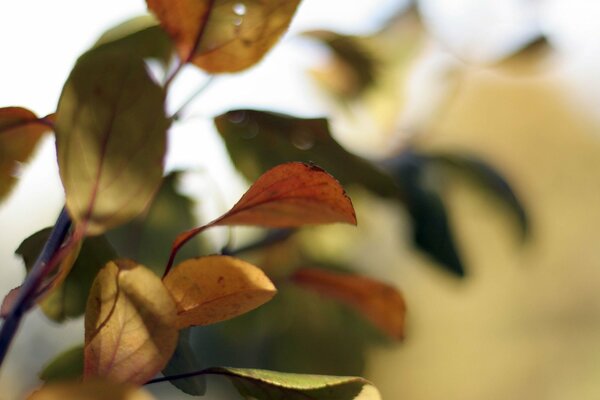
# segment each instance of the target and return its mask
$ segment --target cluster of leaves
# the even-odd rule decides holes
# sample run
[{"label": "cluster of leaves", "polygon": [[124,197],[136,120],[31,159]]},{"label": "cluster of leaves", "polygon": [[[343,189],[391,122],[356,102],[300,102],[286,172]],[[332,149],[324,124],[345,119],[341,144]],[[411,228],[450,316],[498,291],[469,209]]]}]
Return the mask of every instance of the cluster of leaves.
[{"label": "cluster of leaves", "polygon": [[[242,396],[259,399],[286,398],[344,399],[379,398],[376,390],[364,378],[289,374],[259,369],[212,367],[203,369],[195,358],[195,335],[218,345],[202,350],[204,361],[236,363],[227,353],[253,350],[252,338],[244,338],[238,347],[226,338],[240,334],[239,325],[269,330],[267,350],[263,339],[261,357],[267,367],[302,372],[360,374],[363,368],[362,349],[375,340],[348,329],[346,345],[354,349],[339,349],[336,337],[340,324],[368,322],[387,337],[396,340],[403,338],[405,305],[401,294],[392,286],[307,257],[290,229],[308,225],[357,222],[352,205],[342,186],[358,185],[381,197],[398,201],[409,211],[414,227],[414,243],[449,271],[461,277],[465,272],[442,201],[443,179],[431,179],[453,170],[492,191],[515,212],[523,235],[527,232],[527,217],[515,194],[499,173],[475,157],[463,154],[425,154],[410,148],[378,164],[349,152],[334,139],[327,119],[307,119],[259,110],[231,110],[213,120],[237,169],[254,184],[228,212],[207,224],[195,228],[188,199],[176,192],[177,172],[164,177],[163,160],[166,150],[166,134],[175,117],[165,115],[165,99],[171,83],[185,65],[192,64],[211,74],[238,72],[258,63],[286,30],[300,1],[274,0],[247,1],[213,0],[146,0],[152,15],[135,18],[106,32],[91,49],[80,57],[65,84],[56,113],[42,118],[23,108],[0,108],[0,197],[6,196],[14,182],[15,169],[30,156],[38,140],[50,129],[55,133],[59,169],[66,196],[66,212],[60,217],[73,223],[50,255],[48,244],[57,240],[57,228],[43,230],[26,239],[16,252],[22,256],[34,286],[25,284],[9,293],[2,306],[2,315],[8,322],[37,302],[48,317],[58,322],[85,314],[84,344],[60,355],[41,372],[41,378],[50,383],[31,395],[31,399],[55,399],[65,396],[91,398],[102,388],[105,398],[147,399],[135,386],[167,380],[191,396],[205,393],[204,375],[228,376]],[[404,60],[415,53],[421,38],[413,12],[371,38],[362,39],[321,31],[306,34],[330,47],[335,59],[332,71],[314,74],[349,116],[390,82],[386,82],[400,63],[375,56],[373,48],[389,46],[391,35],[403,37],[389,54]],[[250,225],[275,228],[257,243],[233,252],[225,248],[222,255],[208,255],[196,236],[213,226]],[[315,364],[304,347],[298,347],[303,354],[276,354],[280,342],[291,348],[301,342],[331,349],[331,364]],[[157,82],[146,66],[146,59],[156,59],[166,72],[164,82]],[[280,317],[291,319],[288,330],[276,329]],[[270,301],[278,290],[280,298],[253,313],[236,318]],[[257,264],[234,256],[253,255]],[[387,104],[394,110],[400,107],[397,98]],[[169,255],[166,265],[156,261]],[[348,361],[348,353],[360,355]],[[391,115],[381,124],[388,127]]]}]

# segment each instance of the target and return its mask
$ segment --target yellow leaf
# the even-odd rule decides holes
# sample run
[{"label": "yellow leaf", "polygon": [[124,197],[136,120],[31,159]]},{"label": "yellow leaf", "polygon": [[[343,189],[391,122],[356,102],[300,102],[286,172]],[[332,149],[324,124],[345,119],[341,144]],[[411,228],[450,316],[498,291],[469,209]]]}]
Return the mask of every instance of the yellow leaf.
[{"label": "yellow leaf", "polygon": [[208,256],[195,259],[186,260],[173,269],[164,279],[164,283],[175,301],[177,309],[177,326],[181,329],[189,326],[210,324],[229,319],[245,313],[269,301],[276,293],[275,287],[262,270],[253,265],[242,260],[227,256]]},{"label": "yellow leaf", "polygon": [[45,386],[30,395],[26,400],[153,400],[154,398],[144,390],[128,384],[97,380],[83,382],[77,382],[53,384]]},{"label": "yellow leaf", "polygon": [[258,62],[279,39],[288,27],[300,0],[246,0],[147,0],[148,7],[153,12],[176,44],[180,58],[185,62],[191,62],[210,73],[234,72],[248,68]]},{"label": "yellow leaf", "polygon": [[176,310],[172,299],[159,278],[148,269],[130,260],[116,260],[107,264],[99,273],[94,282],[88,299],[85,322],[84,377],[88,378],[98,376],[121,382],[137,383],[142,384],[153,377],[164,368],[175,349],[178,333],[175,323]]}]

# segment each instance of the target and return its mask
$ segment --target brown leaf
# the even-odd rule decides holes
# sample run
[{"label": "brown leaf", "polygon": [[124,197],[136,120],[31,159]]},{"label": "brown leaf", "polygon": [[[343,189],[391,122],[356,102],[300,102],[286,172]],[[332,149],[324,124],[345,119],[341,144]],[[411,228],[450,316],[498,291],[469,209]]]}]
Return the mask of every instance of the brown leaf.
[{"label": "brown leaf", "polygon": [[356,217],[351,201],[337,180],[318,166],[297,162],[291,162],[274,167],[261,176],[229,211],[217,219],[206,225],[185,232],[177,236],[173,244],[173,248],[167,268],[167,273],[172,263],[175,255],[179,248],[194,236],[209,227],[220,225],[252,225],[268,227],[294,227],[341,222],[356,225]]},{"label": "brown leaf", "polygon": [[175,349],[178,333],[175,323],[176,310],[172,298],[158,277],[148,269],[130,260],[119,260],[109,263],[99,272],[90,291],[85,318],[84,378],[102,377],[117,381],[141,384],[147,381],[164,368]]},{"label": "brown leaf", "polygon": [[264,0],[258,1],[228,0],[147,0],[148,7],[159,19],[163,27],[175,42],[180,58],[185,62],[191,62],[210,73],[234,72],[248,68],[258,62],[278,40],[288,27],[300,0]]},{"label": "brown leaf", "polygon": [[177,326],[181,329],[189,326],[210,324],[229,319],[245,313],[254,309],[270,300],[276,293],[275,287],[262,270],[253,265],[242,260],[227,256],[216,256],[216,255],[187,260],[175,267],[164,279],[164,283],[175,301],[177,309]]},{"label": "brown leaf", "polygon": [[394,287],[364,276],[347,274],[312,268],[302,268],[293,273],[292,280],[299,285],[306,288],[343,302],[351,306],[362,314],[381,330],[394,339],[402,339],[404,334],[404,323],[406,307],[403,297]]},{"label": "brown leaf", "polygon": [[17,286],[9,291],[7,295],[3,298],[2,304],[0,308],[0,318],[6,318],[12,309],[18,297],[21,287],[22,286]]},{"label": "brown leaf", "polygon": [[125,400],[153,400],[154,398],[145,391],[130,384],[119,383],[99,380],[91,380],[93,381],[81,382],[59,383],[44,386],[30,395],[26,400]]},{"label": "brown leaf", "polygon": [[18,172],[19,164],[27,161],[32,154],[37,144],[44,133],[50,129],[51,121],[40,119],[32,112],[26,109],[18,107],[7,107],[5,108],[0,108],[0,199],[6,196],[10,191],[16,181],[15,177]]}]

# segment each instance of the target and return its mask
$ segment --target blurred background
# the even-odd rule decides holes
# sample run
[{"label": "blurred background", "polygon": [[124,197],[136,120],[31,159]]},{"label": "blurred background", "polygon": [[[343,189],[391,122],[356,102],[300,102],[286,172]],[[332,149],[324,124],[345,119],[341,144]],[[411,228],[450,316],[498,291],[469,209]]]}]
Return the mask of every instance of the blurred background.
[{"label": "blurred background", "polygon": [[[211,118],[237,107],[270,110],[302,117],[328,117],[333,135],[347,150],[377,161],[413,151],[423,154],[467,154],[483,161],[509,184],[528,218],[525,239],[509,206],[474,183],[447,173],[437,186],[465,274],[462,278],[414,244],[414,217],[403,203],[384,199],[361,188],[350,188],[359,221],[358,229],[338,226],[305,230],[293,241],[263,260],[286,260],[298,245],[322,262],[339,265],[388,282],[403,292],[408,308],[404,341],[392,343],[347,309],[291,288],[281,290],[280,300],[241,319],[192,333],[194,348],[203,362],[277,368],[304,372],[363,374],[374,382],[385,399],[597,399],[600,395],[600,246],[600,115],[596,107],[600,98],[600,84],[595,76],[600,67],[600,3],[582,0],[423,0],[416,2],[382,0],[363,2],[304,0],[287,35],[257,66],[241,74],[218,77],[187,109],[170,134],[166,169],[191,171],[180,179],[179,189],[195,201],[194,211],[198,221],[207,221],[229,209],[248,184],[233,166]],[[0,77],[0,106],[24,106],[43,116],[54,111],[63,84],[76,59],[109,27],[146,11],[143,0],[90,2],[25,0],[0,3],[0,48],[4,57]],[[30,162],[17,172],[19,183],[0,207],[0,295],[21,283],[25,271],[14,251],[25,237],[53,223],[64,201],[56,165],[53,139],[47,136]],[[16,399],[37,384],[36,373],[57,353],[82,341],[82,318],[58,326],[36,310],[27,317],[0,375],[0,399]],[[191,67],[176,80],[168,107],[174,111],[209,77]],[[339,33],[364,52],[360,58],[342,58],[322,30]],[[207,237],[206,252],[217,251],[227,240],[227,231],[218,231]],[[180,394],[167,383],[153,388],[159,398],[176,399]],[[241,231],[235,235],[239,244],[254,232]],[[357,66],[366,59],[368,67],[362,76]],[[303,304],[290,318],[287,309]],[[222,398],[209,388],[209,398]]]}]

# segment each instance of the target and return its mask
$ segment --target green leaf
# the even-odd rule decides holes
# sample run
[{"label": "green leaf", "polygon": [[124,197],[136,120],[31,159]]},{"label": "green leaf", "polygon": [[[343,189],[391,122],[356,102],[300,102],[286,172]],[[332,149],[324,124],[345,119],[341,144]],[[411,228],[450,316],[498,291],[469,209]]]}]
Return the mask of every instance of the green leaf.
[{"label": "green leaf", "polygon": [[380,396],[378,392],[369,381],[359,377],[343,377],[320,375],[310,375],[286,373],[266,370],[216,367],[205,370],[207,374],[223,375],[229,378],[242,396],[247,399],[268,400],[304,400],[308,399],[321,400],[350,400],[354,399],[371,400],[379,400]]},{"label": "green leaf", "polygon": [[427,156],[434,167],[438,166],[444,169],[449,169],[456,172],[499,200],[512,212],[518,223],[520,236],[524,239],[528,236],[529,226],[528,216],[522,204],[517,195],[503,176],[490,165],[470,154],[446,153],[444,154],[432,154]]},{"label": "green leaf", "polygon": [[[185,329],[180,331],[178,343],[176,349],[167,365],[162,372],[164,376],[172,376],[187,373],[201,369],[201,366],[195,355],[190,343],[190,329]],[[170,383],[185,393],[195,396],[203,396],[206,390],[206,378],[202,375],[198,375],[187,378],[170,380]]]},{"label": "green leaf", "polygon": [[0,108],[0,200],[6,197],[10,192],[16,182],[20,163],[26,162],[31,156],[37,144],[45,132],[50,129],[47,123],[42,122],[34,113],[26,109],[19,107],[7,107],[5,108]]},{"label": "green leaf", "polygon": [[460,277],[464,276],[465,270],[459,254],[449,222],[446,210],[437,188],[427,174],[427,157],[408,150],[390,161],[387,166],[395,179],[396,183],[402,191],[405,203],[413,225],[413,239],[416,246],[437,261],[441,267]]},{"label": "green leaf", "polygon": [[107,46],[117,47],[132,54],[143,59],[148,58],[156,59],[161,62],[163,66],[167,66],[173,55],[174,51],[172,43],[169,37],[159,25],[158,21],[151,15],[145,15],[132,18],[108,30],[98,39],[92,48],[99,48],[103,46]]},{"label": "green leaf", "polygon": [[84,356],[83,351],[83,344],[81,344],[62,352],[46,365],[39,374],[39,378],[47,383],[59,381],[71,381],[81,377],[83,373]]},{"label": "green leaf", "polygon": [[[179,193],[177,186],[182,172],[172,172],[165,177],[162,184],[147,213],[125,224],[107,232],[107,236],[118,252],[120,256],[137,260],[142,264],[152,269],[157,275],[162,276],[171,247],[172,240],[180,233],[198,225],[192,210],[194,206],[193,200]],[[208,247],[201,237],[193,238],[193,245],[183,247],[177,256],[181,259],[193,258],[208,252]]]},{"label": "green leaf", "polygon": [[56,126],[57,149],[60,174],[66,193],[66,203],[72,218],[79,228],[89,235],[96,235],[125,222],[139,214],[147,207],[160,185],[162,178],[162,166],[166,143],[166,131],[170,124],[164,112],[164,91],[149,76],[143,60],[132,53],[119,48],[102,46],[83,55],[78,61],[65,84],[58,106]]},{"label": "green leaf", "polygon": [[[47,317],[57,322],[61,322],[68,318],[76,318],[85,312],[87,297],[93,281],[98,271],[109,261],[117,257],[116,253],[104,236],[99,236],[84,239],[79,255],[65,281],[47,297],[40,304],[42,310]],[[52,228],[46,228],[32,235],[23,241],[14,253],[22,257],[28,272],[29,272],[48,237]]]},{"label": "green leaf", "polygon": [[282,114],[251,110],[234,110],[215,118],[215,124],[223,138],[235,166],[251,181],[256,180],[261,173],[285,162],[294,161],[313,162],[332,174],[342,185],[359,184],[378,194],[388,197],[398,196],[398,192],[391,178],[368,161],[348,152],[333,139],[326,119],[302,119]]}]

